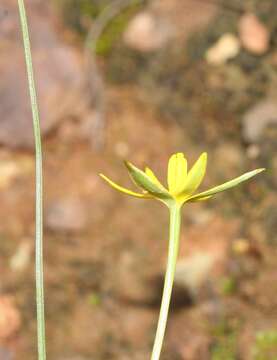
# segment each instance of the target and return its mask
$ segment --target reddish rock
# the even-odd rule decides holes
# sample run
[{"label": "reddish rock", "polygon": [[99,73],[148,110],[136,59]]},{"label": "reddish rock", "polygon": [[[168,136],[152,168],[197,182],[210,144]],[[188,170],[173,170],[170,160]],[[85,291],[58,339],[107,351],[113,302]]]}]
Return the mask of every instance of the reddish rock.
[{"label": "reddish rock", "polygon": [[[84,94],[84,79],[81,61],[77,51],[72,47],[63,42],[58,35],[58,32],[49,16],[49,9],[43,5],[39,6],[31,3],[29,7],[29,25],[35,74],[41,119],[42,134],[45,135],[55,128],[61,121],[71,116],[78,114],[88,107],[88,100]],[[22,45],[22,39],[19,26],[17,7],[7,2],[2,5],[6,15],[4,20],[0,22],[1,46],[0,72],[1,78],[0,91],[1,97],[0,120],[0,143],[10,147],[33,147],[33,137],[32,122],[24,56]]]},{"label": "reddish rock", "polygon": [[148,12],[141,12],[140,14],[136,15],[129,25],[125,33],[124,38],[126,44],[130,47],[143,52],[155,51],[162,47],[167,42],[171,35],[170,27],[165,24],[160,22],[159,19]]},{"label": "reddish rock", "polygon": [[60,232],[77,232],[81,231],[86,227],[88,218],[86,208],[83,202],[78,198],[72,197],[74,198],[68,198],[57,200],[52,203],[46,208],[45,221],[47,228],[53,231]]},{"label": "reddish rock", "polygon": [[14,303],[14,299],[8,296],[1,296],[0,299],[0,340],[6,340],[10,338],[15,335],[16,332],[18,331],[21,324],[21,317],[19,312]]},{"label": "reddish rock", "polygon": [[244,48],[250,52],[257,55],[262,55],[267,51],[269,47],[270,35],[268,30],[264,24],[253,14],[247,13],[240,18],[239,25],[239,34],[241,42]]}]

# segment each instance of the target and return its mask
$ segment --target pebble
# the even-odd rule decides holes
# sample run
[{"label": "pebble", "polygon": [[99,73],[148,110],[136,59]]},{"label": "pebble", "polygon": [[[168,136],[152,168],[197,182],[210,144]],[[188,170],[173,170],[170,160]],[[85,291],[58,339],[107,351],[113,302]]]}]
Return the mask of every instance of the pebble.
[{"label": "pebble", "polygon": [[72,197],[74,198],[68,198],[57,200],[53,202],[46,208],[45,217],[45,224],[47,228],[53,231],[60,232],[78,232],[82,231],[86,227],[88,219],[86,209],[82,201],[78,198]]},{"label": "pebble", "polygon": [[206,60],[209,64],[214,65],[220,65],[225,63],[229,60],[234,58],[239,54],[240,48],[240,43],[238,38],[234,35],[230,33],[224,33],[219,39],[213,46],[208,49],[205,55]]},{"label": "pebble", "polygon": [[261,152],[261,151],[260,147],[255,144],[251,144],[251,145],[247,147],[246,152],[247,156],[251,159],[257,159],[259,156]]},{"label": "pebble", "polygon": [[265,53],[269,49],[270,35],[268,30],[264,24],[258,19],[256,15],[251,13],[247,13],[240,18],[238,26],[239,30],[239,35],[242,46],[251,53],[257,55],[261,55]]},{"label": "pebble", "polygon": [[10,160],[0,160],[0,189],[4,189],[8,187],[15,178],[19,175],[20,171],[19,167],[18,166],[14,161]]},{"label": "pebble", "polygon": [[6,340],[13,336],[19,330],[21,323],[21,317],[19,312],[15,305],[13,298],[9,296],[0,296],[0,340]]},{"label": "pebble", "polygon": [[176,283],[180,286],[184,286],[194,296],[205,282],[208,279],[209,273],[212,269],[217,259],[213,254],[206,252],[198,252],[187,258],[182,259],[177,262],[175,278]]},{"label": "pebble", "polygon": [[115,145],[115,152],[118,157],[122,158],[126,158],[128,156],[129,152],[129,147],[127,143],[123,142],[117,142]]},{"label": "pebble", "polygon": [[242,121],[242,125],[243,129],[242,131],[243,137],[247,142],[254,143],[260,140],[266,127],[271,124],[277,124],[277,104],[276,100],[272,99],[265,99],[260,102],[248,110],[243,116]]},{"label": "pebble", "polygon": [[28,265],[30,263],[32,251],[33,248],[30,241],[23,241],[18,247],[16,251],[10,260],[10,268],[15,271],[23,271]]},{"label": "pebble", "polygon": [[130,22],[124,34],[123,38],[126,45],[131,48],[138,51],[145,52],[149,52],[154,51],[159,49],[165,45],[169,39],[171,35],[170,26],[164,23],[162,23],[153,15],[149,12],[144,11],[136,15]]}]

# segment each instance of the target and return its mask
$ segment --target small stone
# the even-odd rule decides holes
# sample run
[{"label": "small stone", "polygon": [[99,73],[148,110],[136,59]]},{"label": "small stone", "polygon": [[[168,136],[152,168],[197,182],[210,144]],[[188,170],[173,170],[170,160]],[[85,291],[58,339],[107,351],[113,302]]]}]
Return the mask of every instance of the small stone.
[{"label": "small stone", "polygon": [[207,51],[205,55],[206,60],[209,64],[214,65],[220,65],[225,63],[229,60],[237,56],[240,50],[240,43],[238,38],[234,35],[230,33],[225,33],[225,34],[221,36],[217,42],[210,48]]},{"label": "small stone", "polygon": [[252,145],[248,146],[246,151],[247,155],[250,159],[257,159],[261,152],[260,147],[255,144],[250,144]]},{"label": "small stone", "polygon": [[157,50],[161,48],[169,39],[171,35],[170,27],[166,24],[159,22],[157,18],[149,12],[141,12],[132,19],[127,28],[124,35],[124,40],[127,46],[133,49],[143,52],[149,52]]},{"label": "small stone", "polygon": [[18,247],[14,255],[11,257],[10,262],[10,268],[15,271],[21,271],[25,269],[28,265],[30,262],[32,251],[32,246],[30,242],[24,241]]},{"label": "small stone", "polygon": [[122,158],[126,158],[129,153],[129,148],[127,143],[123,142],[117,142],[115,145],[115,152],[118,156]]},{"label": "small stone", "polygon": [[[88,96],[86,95],[82,61],[76,49],[63,42],[51,16],[49,5],[45,4],[44,10],[39,11],[39,7],[35,3],[30,4],[32,15],[32,51],[34,66],[38,75],[36,79],[38,96],[41,118],[41,134],[45,135],[54,130],[66,119],[78,116],[86,109],[90,109]],[[18,35],[18,21],[14,4],[10,1],[7,5],[11,31],[7,30],[7,36],[1,38],[1,48],[0,71],[1,77],[0,90],[1,96],[0,119],[0,144],[9,147],[21,147],[33,149],[34,145],[33,132],[25,62],[21,39]],[[0,31],[2,36],[2,24],[0,20]]]},{"label": "small stone", "polygon": [[0,340],[6,340],[13,336],[18,331],[21,324],[21,317],[19,312],[14,303],[14,299],[8,296],[1,296],[0,299]]},{"label": "small stone", "polygon": [[271,124],[277,124],[277,103],[272,99],[265,99],[260,102],[246,112],[242,118],[243,134],[244,139],[249,142],[257,142],[261,138],[266,127]]},{"label": "small stone", "polygon": [[253,14],[247,13],[241,17],[238,27],[239,27],[239,36],[243,47],[250,52],[256,55],[261,55],[268,51],[269,46],[270,36],[269,32],[265,25]]},{"label": "small stone", "polygon": [[183,286],[189,290],[192,295],[195,295],[203,284],[204,284],[208,277],[209,273],[212,269],[216,261],[216,257],[210,253],[206,252],[192,254],[189,258],[185,258],[177,262],[175,278],[176,284]]},{"label": "small stone", "polygon": [[0,189],[3,189],[8,187],[11,183],[18,175],[20,171],[16,163],[11,160],[0,160]]},{"label": "small stone", "polygon": [[58,200],[51,204],[46,208],[45,223],[48,228],[53,231],[60,232],[78,232],[82,231],[85,227],[87,223],[88,219],[87,214],[85,207],[83,203],[80,199],[76,198],[68,198],[64,199]]}]

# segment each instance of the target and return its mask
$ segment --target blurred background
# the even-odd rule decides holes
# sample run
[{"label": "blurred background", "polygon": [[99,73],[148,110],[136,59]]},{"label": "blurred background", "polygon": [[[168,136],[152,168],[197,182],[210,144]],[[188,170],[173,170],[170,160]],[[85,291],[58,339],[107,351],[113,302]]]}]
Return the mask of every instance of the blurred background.
[{"label": "blurred background", "polygon": [[[206,202],[184,206],[181,246],[171,310],[162,360],[277,360],[277,276],[276,201],[277,63],[277,0],[148,0],[27,0],[27,7],[41,114],[44,153],[45,199],[45,275],[47,334],[49,360],[149,359],[157,322],[167,251],[168,211],[156,202],[134,200],[110,189],[97,175],[102,172],[124,185],[131,186],[122,160],[127,158],[140,167],[150,165],[159,177],[165,180],[167,161],[172,152],[183,151],[191,165],[204,150],[210,155],[203,190],[258,167],[266,167],[267,171],[242,186]],[[34,279],[34,162],[32,125],[16,0],[2,0],[0,6],[0,145],[0,360],[32,360],[37,358]]]}]

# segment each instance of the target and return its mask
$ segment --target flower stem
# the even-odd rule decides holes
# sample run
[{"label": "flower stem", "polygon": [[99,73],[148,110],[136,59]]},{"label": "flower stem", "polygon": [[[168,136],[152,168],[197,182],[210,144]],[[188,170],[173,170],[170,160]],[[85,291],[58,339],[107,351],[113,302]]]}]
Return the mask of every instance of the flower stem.
[{"label": "flower stem", "polygon": [[33,123],[33,128],[35,141],[36,163],[36,234],[35,238],[36,248],[36,265],[35,269],[36,277],[36,293],[37,315],[37,332],[38,354],[38,360],[46,360],[45,324],[44,313],[44,296],[43,273],[43,213],[42,209],[43,201],[43,187],[42,158],[42,151],[40,129],[40,123],[36,92],[33,72],[32,59],[28,27],[27,18],[24,4],[24,0],[18,0],[18,3],[23,41],[26,65],[27,69],[28,81],[31,104]]},{"label": "flower stem", "polygon": [[152,353],[151,360],[159,360],[162,348],[164,338],[168,315],[170,302],[172,291],[173,285],[177,259],[179,247],[180,229],[181,219],[181,210],[180,205],[174,204],[170,206],[170,221],[169,244],[168,257],[162,299],[157,329]]}]

